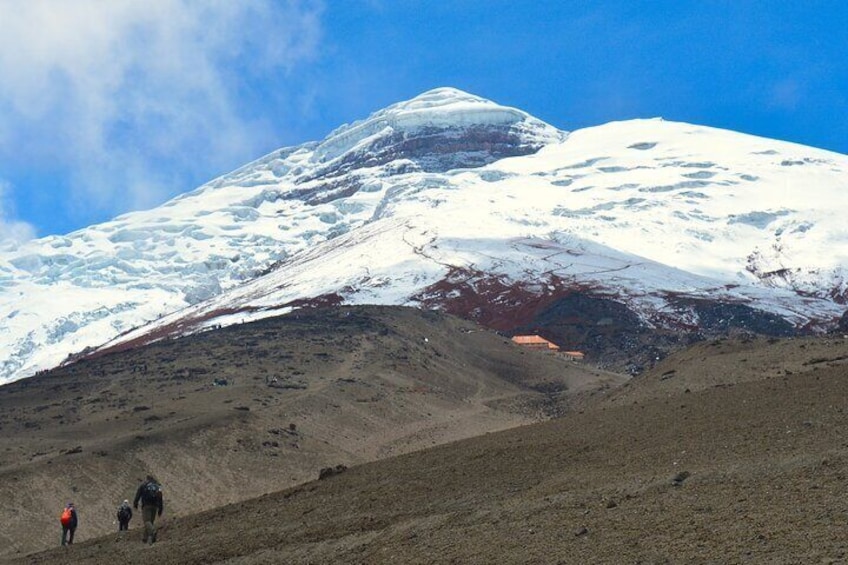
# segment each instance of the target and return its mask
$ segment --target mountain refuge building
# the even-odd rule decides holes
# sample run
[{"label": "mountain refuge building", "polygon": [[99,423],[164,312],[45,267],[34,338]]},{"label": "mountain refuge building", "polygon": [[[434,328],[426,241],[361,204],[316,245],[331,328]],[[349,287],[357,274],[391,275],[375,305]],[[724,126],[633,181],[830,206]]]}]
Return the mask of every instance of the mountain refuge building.
[{"label": "mountain refuge building", "polygon": [[559,346],[544,338],[538,335],[517,335],[512,337],[512,341],[520,346],[532,349],[550,350],[556,352],[560,350]]}]

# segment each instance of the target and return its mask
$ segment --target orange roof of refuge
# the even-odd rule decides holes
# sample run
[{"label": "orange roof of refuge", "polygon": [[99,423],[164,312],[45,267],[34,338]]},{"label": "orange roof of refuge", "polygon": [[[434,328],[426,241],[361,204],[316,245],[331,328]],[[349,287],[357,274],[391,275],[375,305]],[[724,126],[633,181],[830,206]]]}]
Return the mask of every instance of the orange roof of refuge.
[{"label": "orange roof of refuge", "polygon": [[545,346],[549,348],[558,350],[559,346],[537,335],[518,335],[512,337],[512,341],[520,345],[524,345]]}]

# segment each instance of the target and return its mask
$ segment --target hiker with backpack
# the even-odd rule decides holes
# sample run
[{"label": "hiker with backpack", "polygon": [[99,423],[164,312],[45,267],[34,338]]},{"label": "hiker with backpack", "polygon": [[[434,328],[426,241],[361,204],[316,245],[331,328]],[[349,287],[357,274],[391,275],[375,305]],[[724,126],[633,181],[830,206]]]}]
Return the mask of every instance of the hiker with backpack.
[{"label": "hiker with backpack", "polygon": [[156,540],[156,532],[155,519],[157,515],[161,517],[164,507],[161,487],[153,476],[147,475],[146,480],[139,485],[133,504],[133,508],[138,509],[138,504],[141,500],[142,508],[142,515],[144,526],[143,542],[153,544]]},{"label": "hiker with backpack", "polygon": [[117,518],[119,526],[119,532],[128,530],[128,525],[132,517],[133,513],[128,500],[124,500],[118,508],[117,513]]},{"label": "hiker with backpack", "polygon": [[78,519],[76,510],[72,502],[68,502],[61,515],[60,520],[62,531],[61,545],[64,546],[73,544],[74,534],[78,524]]}]

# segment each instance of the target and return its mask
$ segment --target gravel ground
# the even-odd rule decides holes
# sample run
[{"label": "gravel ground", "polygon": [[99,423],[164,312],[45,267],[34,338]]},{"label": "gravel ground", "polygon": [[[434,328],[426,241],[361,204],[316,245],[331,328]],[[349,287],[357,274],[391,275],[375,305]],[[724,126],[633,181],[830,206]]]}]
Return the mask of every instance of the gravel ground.
[{"label": "gravel ground", "polygon": [[448,315],[401,308],[360,307],[299,312],[290,316],[241,325],[89,360],[0,388],[0,544],[0,560],[56,546],[59,538],[57,516],[65,502],[73,499],[80,513],[74,556],[92,539],[116,531],[114,512],[121,500],[133,497],[137,483],[150,472],[164,484],[167,508],[162,525],[175,528],[193,514],[314,481],[322,468],[341,464],[349,467],[450,442],[544,420],[567,412],[577,397],[622,383],[624,379],[547,354],[522,350],[503,337]]},{"label": "gravel ground", "polygon": [[848,340],[829,338],[798,340],[751,340],[708,342],[669,358],[655,369],[620,388],[587,394],[578,408],[555,420],[506,430],[356,466],[340,474],[220,508],[165,522],[160,542],[150,548],[140,545],[137,529],[124,539],[106,537],[87,541],[67,551],[53,550],[23,558],[26,563],[239,563],[575,563],[844,563],[848,560],[846,480],[848,468]]}]

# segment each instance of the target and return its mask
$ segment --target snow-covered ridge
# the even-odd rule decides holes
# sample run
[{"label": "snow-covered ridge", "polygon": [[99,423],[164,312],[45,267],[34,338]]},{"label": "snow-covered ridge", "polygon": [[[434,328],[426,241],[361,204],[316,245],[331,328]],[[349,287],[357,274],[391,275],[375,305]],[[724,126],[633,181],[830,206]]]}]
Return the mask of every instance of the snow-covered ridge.
[{"label": "snow-covered ridge", "polygon": [[500,106],[488,100],[451,88],[439,88],[424,93],[408,101],[395,104],[373,114],[364,120],[338,128],[316,147],[312,157],[313,161],[324,162],[337,158],[362,143],[380,134],[400,132],[410,136],[423,129],[450,129],[459,130],[470,127],[500,126],[504,127],[522,125],[527,131],[531,131],[540,144],[561,141],[565,134],[518,109]]},{"label": "snow-covered ridge", "polygon": [[[322,294],[334,294],[351,303],[414,304],[441,277],[463,270],[489,272],[509,280],[544,281],[545,277],[608,288],[647,319],[655,315],[677,315],[662,296],[678,293],[752,302],[799,325],[831,323],[844,310],[848,277],[848,233],[843,222],[848,203],[848,157],[827,151],[700,126],[656,120],[617,122],[566,134],[524,113],[454,89],[438,89],[379,111],[363,121],[339,128],[324,140],[278,150],[152,210],[131,213],[71,234],[43,238],[0,253],[0,378],[0,384],[58,364],[65,357],[172,314],[240,306],[259,316]],[[545,253],[543,241],[555,246]]]}]

